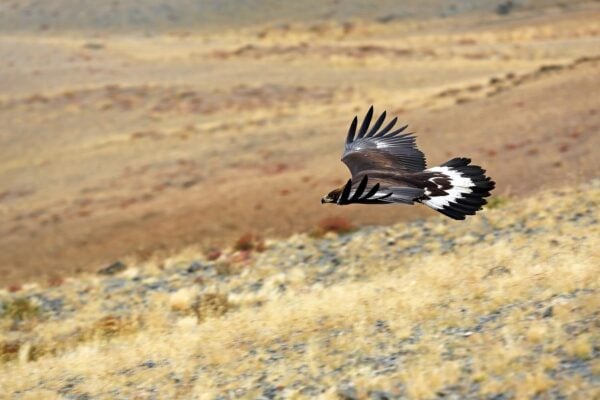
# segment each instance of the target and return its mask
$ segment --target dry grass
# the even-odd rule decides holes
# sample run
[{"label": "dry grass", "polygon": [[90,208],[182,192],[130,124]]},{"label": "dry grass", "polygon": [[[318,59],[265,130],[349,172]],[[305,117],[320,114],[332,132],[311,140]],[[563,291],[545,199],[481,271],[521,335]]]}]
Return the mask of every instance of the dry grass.
[{"label": "dry grass", "polygon": [[[289,261],[291,254],[341,242],[341,238],[314,239],[303,235],[281,242],[266,241],[264,253],[257,254],[235,273],[202,284],[177,278],[196,256],[191,251],[164,261],[162,270],[152,265],[141,265],[121,279],[135,280],[134,288],[166,280],[181,285],[173,293],[154,291],[138,304],[137,297],[116,292],[107,295],[104,289],[114,278],[91,277],[67,281],[59,288],[26,288],[20,293],[1,293],[7,311],[36,294],[61,295],[76,311],[58,321],[41,311],[28,319],[29,312],[3,313],[1,336],[4,364],[0,366],[0,387],[4,393],[30,398],[85,394],[99,398],[145,398],[154,394],[161,398],[213,398],[219,394],[229,397],[254,398],[270,390],[280,398],[335,398],[350,389],[360,399],[376,391],[420,400],[452,392],[463,398],[503,394],[509,398],[556,397],[591,399],[598,394],[598,333],[597,327],[600,302],[597,268],[600,259],[599,188],[585,188],[538,195],[525,201],[514,201],[459,225],[440,220],[352,234],[344,246],[346,256],[331,282],[315,280],[311,268],[317,261]],[[416,236],[418,230],[434,232],[430,238],[459,236],[453,251],[433,248],[415,255],[389,256],[400,245],[385,243],[383,238]],[[482,224],[490,224],[498,228],[523,225],[499,238],[478,238]],[[130,303],[124,312],[105,310],[121,296]],[[83,287],[93,296],[84,304],[77,303]],[[262,282],[258,292],[242,289],[253,282]]]}]

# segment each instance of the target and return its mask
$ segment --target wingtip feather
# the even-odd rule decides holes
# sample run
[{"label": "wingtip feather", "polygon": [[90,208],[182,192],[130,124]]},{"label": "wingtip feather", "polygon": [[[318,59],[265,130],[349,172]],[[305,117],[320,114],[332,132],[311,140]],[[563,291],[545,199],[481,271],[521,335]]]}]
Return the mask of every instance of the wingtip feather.
[{"label": "wingtip feather", "polygon": [[375,135],[375,137],[379,137],[383,136],[393,128],[396,123],[398,119],[397,117],[394,117],[380,132]]},{"label": "wingtip feather", "polygon": [[349,128],[349,130],[347,136],[346,143],[350,143],[353,142],[356,133],[356,129],[358,122],[358,118],[359,117],[355,116]]},{"label": "wingtip feather", "polygon": [[355,192],[350,201],[357,201],[359,200],[367,185],[368,179],[367,175],[365,175],[361,180]]},{"label": "wingtip feather", "polygon": [[358,134],[358,138],[363,138],[366,133],[371,121],[373,113],[373,106],[371,105],[362,123]]},{"label": "wingtip feather", "polygon": [[383,111],[383,112],[376,121],[369,132],[364,136],[368,138],[373,137],[374,135],[381,126],[383,123],[386,117],[386,111]]},{"label": "wingtip feather", "polygon": [[[386,137],[393,137],[403,132],[408,126],[409,125],[405,125],[400,128],[386,135]],[[411,133],[407,133],[406,136],[411,135]]]},{"label": "wingtip feather", "polygon": [[353,180],[349,179],[344,187],[343,191],[338,199],[338,204],[347,204],[349,198],[350,190],[351,192],[352,181]]}]

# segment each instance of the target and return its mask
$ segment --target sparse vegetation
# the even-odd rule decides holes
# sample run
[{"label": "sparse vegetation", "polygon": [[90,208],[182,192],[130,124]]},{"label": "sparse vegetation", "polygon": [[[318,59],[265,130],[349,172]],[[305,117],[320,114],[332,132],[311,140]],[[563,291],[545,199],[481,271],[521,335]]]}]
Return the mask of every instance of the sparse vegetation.
[{"label": "sparse vegetation", "polygon": [[34,318],[40,315],[40,311],[39,306],[30,299],[22,297],[19,297],[8,301],[0,306],[0,316],[15,321],[22,321],[27,319]]},{"label": "sparse vegetation", "polygon": [[[216,272],[218,263],[236,256],[241,251],[224,249],[218,261],[207,259],[191,249],[165,260],[133,266],[118,276],[90,275],[44,289],[26,284],[18,293],[0,292],[0,300],[16,311],[4,312],[0,342],[0,386],[4,391],[36,397],[55,395],[67,384],[69,395],[101,397],[107,390],[129,398],[152,392],[163,398],[218,397],[244,398],[265,396],[305,398],[372,397],[378,393],[389,398],[429,398],[437,396],[530,398],[541,397],[595,398],[599,339],[595,327],[600,307],[600,289],[597,278],[600,187],[595,185],[549,193],[500,205],[460,224],[441,219],[357,230],[343,236],[329,235],[319,239],[300,234],[283,241],[269,241],[265,249],[225,276]],[[21,299],[34,297],[41,299],[47,318],[35,319],[35,328],[23,325],[11,331],[9,319],[36,315],[35,308]]]},{"label": "sparse vegetation", "polygon": [[311,236],[316,238],[321,237],[327,233],[332,232],[338,234],[342,234],[349,233],[355,230],[357,228],[347,218],[339,216],[330,216],[332,217],[327,217],[320,220],[317,227],[311,232]]},{"label": "sparse vegetation", "polygon": [[487,199],[487,204],[485,207],[488,209],[493,209],[501,207],[509,203],[509,197],[497,194]]},{"label": "sparse vegetation", "polygon": [[231,309],[231,306],[226,295],[219,293],[207,293],[198,297],[193,306],[193,308],[199,323],[211,317],[219,317],[223,315]]},{"label": "sparse vegetation", "polygon": [[259,236],[249,233],[247,233],[238,238],[233,247],[236,251],[259,251],[259,252],[264,250],[264,241]]},{"label": "sparse vegetation", "polygon": [[214,248],[209,248],[205,253],[207,260],[212,261],[216,260],[221,256],[222,252],[218,249]]}]

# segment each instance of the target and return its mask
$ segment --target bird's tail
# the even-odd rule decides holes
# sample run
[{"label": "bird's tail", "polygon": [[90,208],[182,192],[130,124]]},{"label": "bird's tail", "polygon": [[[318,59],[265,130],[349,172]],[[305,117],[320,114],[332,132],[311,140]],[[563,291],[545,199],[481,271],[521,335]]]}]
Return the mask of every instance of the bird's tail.
[{"label": "bird's tail", "polygon": [[485,199],[495,187],[495,182],[485,175],[485,170],[475,165],[469,165],[471,161],[469,158],[454,158],[439,166],[427,169],[431,176],[425,190],[425,196],[421,199],[422,203],[451,218],[459,220],[464,220],[466,215],[473,215],[487,203]]}]

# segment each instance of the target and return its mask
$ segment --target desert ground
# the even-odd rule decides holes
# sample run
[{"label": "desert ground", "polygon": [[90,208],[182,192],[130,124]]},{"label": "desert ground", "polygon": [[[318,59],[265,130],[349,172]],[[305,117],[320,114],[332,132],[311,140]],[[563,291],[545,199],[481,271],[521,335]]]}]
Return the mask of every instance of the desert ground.
[{"label": "desert ground", "polygon": [[[490,399],[600,399],[599,270],[600,256],[600,4],[596,1],[515,0],[391,1],[159,0],[13,0],[0,3],[0,399]],[[498,185],[484,210],[464,221],[454,221],[423,206],[322,206],[320,197],[345,182],[349,175],[340,158],[347,129],[354,115],[362,117],[371,105],[410,126],[431,167],[461,155],[484,167]]]},{"label": "desert ground", "polygon": [[244,241],[214,259],[192,248],[165,259],[133,260],[100,273],[53,281],[51,285],[26,284],[17,291],[0,290],[0,392],[13,399],[345,399],[596,399],[600,394],[600,361],[598,261],[600,257],[600,180],[566,189],[538,192],[533,196],[497,205],[457,226],[450,220],[433,218],[383,227],[369,227],[350,232],[339,229],[321,236],[298,234],[284,240]]},{"label": "desert ground", "polygon": [[[428,3],[407,16],[372,10],[360,17],[358,9],[311,21],[310,13],[293,20],[282,10],[276,22],[206,24],[205,28],[108,29],[59,25],[72,21],[53,8],[58,2],[26,2],[7,7],[0,16],[6,23],[0,33],[0,281],[6,284],[49,279],[95,269],[129,255],[148,257],[159,252],[167,253],[195,244],[205,249],[226,247],[246,233],[275,238],[312,230],[323,218],[344,217],[356,225],[385,224],[439,215],[423,207],[322,207],[319,197],[347,180],[348,173],[339,159],[347,127],[354,115],[363,115],[369,106],[396,116],[418,134],[418,143],[432,166],[455,156],[469,156],[497,181],[496,195],[507,197],[531,194],[540,189],[582,182],[597,175],[600,116],[600,45],[600,6],[595,2],[574,2],[564,6],[542,1],[507,13],[487,2],[487,10],[457,10],[449,17]],[[45,11],[57,25],[34,27]],[[30,30],[10,26],[14,18],[21,18]]]}]

